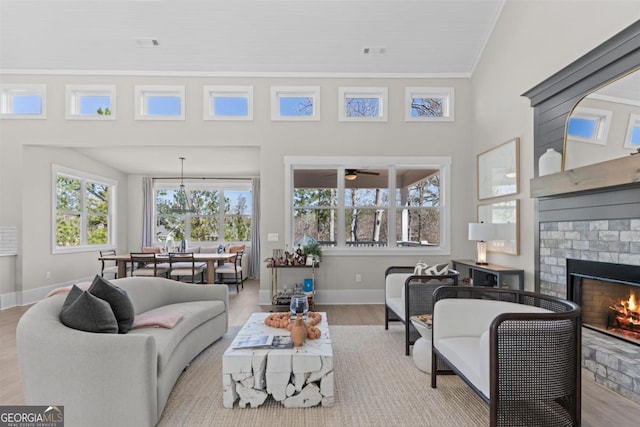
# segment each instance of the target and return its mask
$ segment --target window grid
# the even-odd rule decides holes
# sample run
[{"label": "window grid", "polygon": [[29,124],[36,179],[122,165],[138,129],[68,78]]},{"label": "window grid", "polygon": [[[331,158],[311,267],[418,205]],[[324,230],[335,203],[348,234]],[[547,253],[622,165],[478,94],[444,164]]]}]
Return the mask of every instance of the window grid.
[{"label": "window grid", "polygon": [[88,251],[115,247],[115,223],[113,219],[113,206],[115,198],[116,183],[106,178],[92,176],[82,172],[60,167],[54,165],[53,171],[54,195],[53,199],[54,205],[52,252],[57,253]]},{"label": "window grid", "polygon": [[176,205],[178,184],[164,184],[155,186],[154,193],[154,200],[155,234],[158,239],[157,243],[163,246],[170,232],[175,242],[185,239],[192,243],[200,243],[211,242],[217,244],[231,241],[238,242],[249,242],[251,238],[251,193],[249,184],[239,184],[228,186],[219,184],[205,185],[186,185],[186,190],[197,212],[182,213],[174,210]]},{"label": "window grid", "polygon": [[[286,195],[287,211],[291,213],[286,217],[285,242],[292,244],[303,232],[312,236],[328,249],[328,254],[351,255],[363,255],[382,252],[391,254],[400,251],[404,253],[421,250],[433,255],[449,254],[450,214],[447,203],[450,158],[433,158],[409,159],[404,158],[392,159],[366,158],[378,160],[380,166],[374,167],[376,171],[388,168],[388,187],[378,187],[381,197],[376,201],[366,200],[361,203],[348,202],[350,190],[344,180],[338,178],[335,188],[325,186],[325,190],[334,192],[336,203],[311,201],[307,199],[305,203],[298,202],[307,179],[300,179],[302,188],[295,183],[299,172],[305,170],[317,173],[317,182],[321,181],[323,176],[332,175],[329,171],[333,170],[337,176],[343,176],[346,170],[357,165],[356,160],[343,166],[336,166],[338,159],[331,158],[323,165],[322,160],[303,157],[289,157],[284,160],[289,173],[286,180],[287,191]],[[420,202],[409,202],[412,186],[396,189],[404,178],[414,171],[421,171],[425,169],[436,173],[419,179],[420,183],[432,180],[429,185],[437,187],[437,201],[424,196]],[[357,236],[357,241],[352,237],[353,228],[350,223],[355,210],[359,210],[358,214],[370,217],[367,221],[372,224],[380,220],[379,234],[371,227],[365,231],[366,236],[373,231],[368,241],[362,236]],[[307,194],[318,194],[322,192],[312,187]],[[324,222],[318,220],[319,214],[325,218]],[[385,213],[376,218],[377,211]],[[399,162],[410,162],[409,166],[403,164]],[[345,157],[338,161],[346,162]],[[395,166],[388,165],[395,162]],[[373,192],[375,188],[367,191]]]}]

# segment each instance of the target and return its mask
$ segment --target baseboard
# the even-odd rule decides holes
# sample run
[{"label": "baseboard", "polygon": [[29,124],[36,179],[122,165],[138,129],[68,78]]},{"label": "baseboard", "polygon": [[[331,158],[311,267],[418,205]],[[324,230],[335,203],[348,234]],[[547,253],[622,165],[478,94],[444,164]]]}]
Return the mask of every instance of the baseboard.
[{"label": "baseboard", "polygon": [[[377,304],[384,304],[384,290],[317,290],[314,303],[322,305],[354,305]],[[270,291],[266,290],[259,290],[259,305],[271,305]]]},{"label": "baseboard", "polygon": [[91,282],[95,276],[91,277],[81,278],[72,281],[54,284],[34,289],[18,292],[9,293],[0,295],[0,309],[5,309],[17,306],[31,305],[45,298],[48,293],[56,288],[68,286],[83,282]]}]

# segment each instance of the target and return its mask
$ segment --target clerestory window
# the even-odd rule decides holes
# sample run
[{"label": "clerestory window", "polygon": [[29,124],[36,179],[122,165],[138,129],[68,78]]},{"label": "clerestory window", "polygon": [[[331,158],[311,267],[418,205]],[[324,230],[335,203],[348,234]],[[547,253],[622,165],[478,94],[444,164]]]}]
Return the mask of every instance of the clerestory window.
[{"label": "clerestory window", "polygon": [[115,120],[116,116],[116,89],[115,85],[66,85],[66,119],[71,120]]},{"label": "clerestory window", "polygon": [[589,108],[576,108],[573,112],[568,122],[567,135],[571,140],[602,145],[606,144],[610,122],[611,122],[612,113],[611,111]]},{"label": "clerestory window", "polygon": [[0,87],[0,118],[7,119],[46,119],[46,99],[47,87],[43,84],[2,84]]},{"label": "clerestory window", "polygon": [[204,120],[253,120],[253,86],[204,86]]},{"label": "clerestory window", "polygon": [[135,86],[135,120],[185,120],[185,90],[184,86]]}]

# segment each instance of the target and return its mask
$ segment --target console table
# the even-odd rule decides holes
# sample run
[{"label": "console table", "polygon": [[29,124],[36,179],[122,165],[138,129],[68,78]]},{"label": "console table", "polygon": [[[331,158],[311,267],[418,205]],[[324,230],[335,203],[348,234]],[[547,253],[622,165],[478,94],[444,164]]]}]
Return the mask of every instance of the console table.
[{"label": "console table", "polygon": [[303,264],[299,265],[277,265],[270,263],[266,266],[270,271],[270,295],[272,304],[271,311],[285,311],[289,310],[289,305],[281,305],[276,303],[276,296],[278,293],[278,271],[281,270],[304,269],[310,269],[311,278],[313,282],[314,288],[313,293],[309,294],[306,293],[309,299],[309,309],[313,310],[314,306],[315,286],[316,286],[315,279],[315,270],[319,267],[319,263],[315,263],[312,265],[307,265]]},{"label": "console table", "polygon": [[478,265],[472,260],[452,260],[452,268],[459,271],[459,266],[466,268],[473,281],[473,286],[483,286],[500,287],[502,283],[502,276],[517,276],[518,280],[517,289],[524,290],[524,270],[491,264],[485,265]]}]

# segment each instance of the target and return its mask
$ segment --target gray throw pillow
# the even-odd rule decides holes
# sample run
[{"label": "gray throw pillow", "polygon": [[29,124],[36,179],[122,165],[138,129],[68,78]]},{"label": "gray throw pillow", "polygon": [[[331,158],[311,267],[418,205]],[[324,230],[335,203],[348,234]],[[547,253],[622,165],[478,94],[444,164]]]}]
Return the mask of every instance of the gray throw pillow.
[{"label": "gray throw pillow", "polygon": [[134,307],[126,291],[114,285],[107,280],[97,274],[88,290],[89,293],[105,301],[109,304],[118,323],[118,333],[124,334],[131,330],[135,316]]},{"label": "gray throw pillow", "polygon": [[88,332],[103,333],[118,333],[118,324],[114,314],[109,304],[105,301],[97,297],[92,295],[87,291],[82,291],[74,285],[68,295],[63,305],[63,308],[59,316],[62,323],[71,328]]}]

